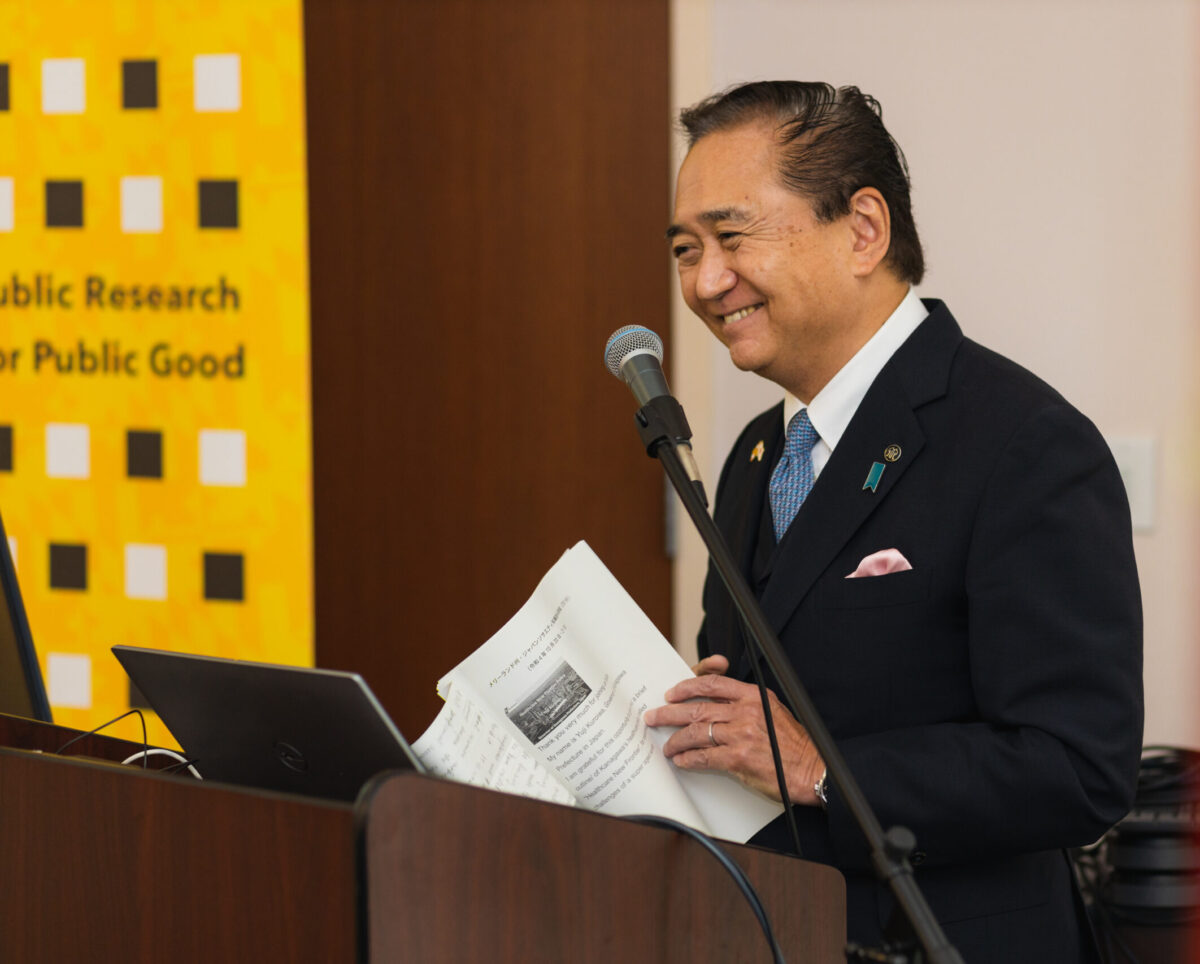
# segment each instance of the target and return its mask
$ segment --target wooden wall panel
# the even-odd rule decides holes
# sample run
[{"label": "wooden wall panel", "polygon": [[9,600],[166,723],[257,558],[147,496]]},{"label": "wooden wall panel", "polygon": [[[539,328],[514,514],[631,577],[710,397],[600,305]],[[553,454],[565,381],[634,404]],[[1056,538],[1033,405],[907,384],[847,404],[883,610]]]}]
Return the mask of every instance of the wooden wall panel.
[{"label": "wooden wall panel", "polygon": [[551,2],[305,0],[309,159],[313,360],[317,664],[362,671],[407,735],[417,736],[436,711],[435,680],[502,625],[565,548],[585,538],[665,632],[669,631],[669,566],[663,550],[663,479],[638,445],[630,393],[602,368],[602,346],[615,327],[636,322],[667,330],[669,277],[662,232],[668,216],[668,40],[666,0],[559,0]]}]

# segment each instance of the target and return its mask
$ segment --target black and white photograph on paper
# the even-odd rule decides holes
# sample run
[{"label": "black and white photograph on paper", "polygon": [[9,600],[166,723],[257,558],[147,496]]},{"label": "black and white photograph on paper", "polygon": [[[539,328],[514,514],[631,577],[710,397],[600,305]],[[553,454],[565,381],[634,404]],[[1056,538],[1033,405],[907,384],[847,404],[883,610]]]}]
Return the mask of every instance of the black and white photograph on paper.
[{"label": "black and white photograph on paper", "polygon": [[552,733],[592,692],[591,688],[567,662],[562,661],[524,697],[513,707],[506,709],[506,715],[522,732],[535,745]]}]

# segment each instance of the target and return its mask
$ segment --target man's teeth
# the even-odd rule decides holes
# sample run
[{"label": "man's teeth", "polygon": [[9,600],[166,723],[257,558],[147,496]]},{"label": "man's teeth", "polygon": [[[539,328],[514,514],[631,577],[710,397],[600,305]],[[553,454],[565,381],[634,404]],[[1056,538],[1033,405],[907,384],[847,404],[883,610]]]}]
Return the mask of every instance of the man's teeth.
[{"label": "man's teeth", "polygon": [[728,324],[741,320],[757,310],[760,305],[756,304],[744,308],[723,317],[723,321]]}]

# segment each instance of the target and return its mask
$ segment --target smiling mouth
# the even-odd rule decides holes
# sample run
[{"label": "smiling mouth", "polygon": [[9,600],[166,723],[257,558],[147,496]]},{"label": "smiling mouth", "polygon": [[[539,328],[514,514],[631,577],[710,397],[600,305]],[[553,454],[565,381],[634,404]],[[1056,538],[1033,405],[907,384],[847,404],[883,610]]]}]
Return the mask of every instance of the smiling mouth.
[{"label": "smiling mouth", "polygon": [[762,303],[757,303],[745,307],[727,315],[722,316],[722,320],[726,324],[734,323],[743,319],[762,307]]}]

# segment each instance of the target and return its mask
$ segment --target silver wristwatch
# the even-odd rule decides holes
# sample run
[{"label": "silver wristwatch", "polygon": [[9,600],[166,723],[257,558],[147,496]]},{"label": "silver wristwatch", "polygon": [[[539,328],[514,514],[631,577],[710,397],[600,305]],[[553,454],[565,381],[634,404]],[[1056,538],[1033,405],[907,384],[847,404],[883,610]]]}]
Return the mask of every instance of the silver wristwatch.
[{"label": "silver wristwatch", "polygon": [[827,791],[827,780],[828,772],[826,768],[818,780],[813,787],[814,793],[820,803],[822,809],[826,809],[828,804]]}]

